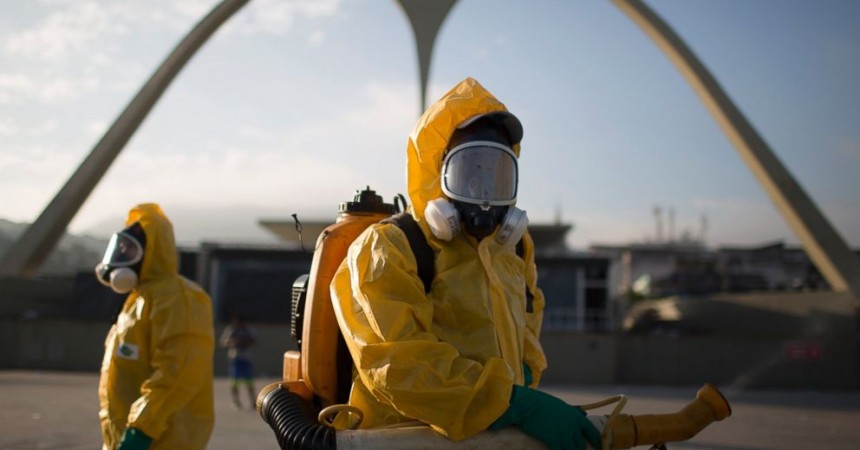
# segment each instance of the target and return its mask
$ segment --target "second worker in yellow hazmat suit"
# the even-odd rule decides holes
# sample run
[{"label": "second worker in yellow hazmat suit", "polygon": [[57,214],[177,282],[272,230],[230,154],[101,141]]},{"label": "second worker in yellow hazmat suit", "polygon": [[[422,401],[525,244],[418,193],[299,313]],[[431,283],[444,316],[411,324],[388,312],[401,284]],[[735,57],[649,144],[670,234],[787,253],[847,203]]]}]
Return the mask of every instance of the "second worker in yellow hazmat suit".
[{"label": "second worker in yellow hazmat suit", "polygon": [[[435,275],[428,293],[417,273],[417,264],[405,234],[397,225],[386,223],[372,225],[354,241],[330,286],[335,313],[357,371],[348,403],[364,411],[363,429],[418,419],[452,440],[461,440],[487,429],[517,426],[552,449],[584,449],[586,440],[599,449],[600,435],[580,409],[535,389],[546,364],[539,338],[545,299],[538,287],[532,241],[526,230],[526,213],[515,206],[517,188],[517,163],[523,131],[519,120],[476,81],[468,77],[423,113],[407,143],[407,177],[412,216],[435,254]],[[524,251],[517,255],[518,242]]]},{"label": "second worker in yellow hazmat suit", "polygon": [[150,449],[155,450],[201,450],[205,448],[214,424],[213,389],[213,365],[214,337],[211,299],[201,288],[178,274],[178,258],[172,224],[157,204],[141,204],[131,209],[125,223],[126,228],[111,238],[103,260],[96,268],[97,279],[117,292],[129,294],[118,318],[107,336],[99,386],[100,417],[104,448],[126,450]]}]

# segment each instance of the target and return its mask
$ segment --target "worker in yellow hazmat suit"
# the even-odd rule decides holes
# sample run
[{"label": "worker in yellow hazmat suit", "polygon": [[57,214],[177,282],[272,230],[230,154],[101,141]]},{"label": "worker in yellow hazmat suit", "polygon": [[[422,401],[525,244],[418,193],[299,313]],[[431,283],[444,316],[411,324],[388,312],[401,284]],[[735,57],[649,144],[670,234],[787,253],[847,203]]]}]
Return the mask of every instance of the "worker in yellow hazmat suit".
[{"label": "worker in yellow hazmat suit", "polygon": [[[429,292],[425,292],[407,237],[397,225],[386,223],[372,225],[353,242],[330,287],[335,313],[357,371],[348,403],[364,411],[363,429],[418,419],[452,440],[462,440],[484,430],[514,425],[552,448],[585,448],[585,439],[599,449],[600,435],[580,409],[535,389],[547,364],[539,340],[545,298],[538,288],[532,240],[526,231],[526,213],[516,207],[517,163],[523,131],[519,120],[475,80],[468,77],[426,110],[408,140],[407,173],[411,213],[435,254],[435,275]],[[523,253],[518,256],[516,246],[522,240]]]},{"label": "worker in yellow hazmat suit", "polygon": [[105,448],[126,450],[149,449],[205,449],[214,424],[213,392],[213,366],[214,337],[211,300],[201,288],[178,274],[178,258],[172,225],[160,207],[155,204],[141,204],[131,209],[125,222],[126,228],[111,238],[103,260],[96,268],[97,279],[119,293],[129,293],[121,312],[107,337],[99,385],[100,410],[99,415]]}]

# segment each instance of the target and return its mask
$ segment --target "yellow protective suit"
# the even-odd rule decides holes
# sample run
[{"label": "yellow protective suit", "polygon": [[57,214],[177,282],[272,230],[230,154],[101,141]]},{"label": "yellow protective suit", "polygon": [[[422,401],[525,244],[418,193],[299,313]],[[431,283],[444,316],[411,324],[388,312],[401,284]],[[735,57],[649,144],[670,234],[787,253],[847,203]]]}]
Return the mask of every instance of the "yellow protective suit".
[{"label": "yellow protective suit", "polygon": [[[436,239],[427,227],[423,212],[428,201],[442,197],[440,173],[447,142],[458,124],[473,116],[506,108],[476,81],[468,77],[423,113],[408,141],[407,170],[411,212],[435,253],[435,276],[430,294],[426,294],[405,234],[394,224],[373,224],[353,242],[330,287],[335,313],[355,365],[357,375],[348,401],[366,414],[361,429],[418,419],[454,441],[463,439],[484,430],[508,408],[513,383],[523,384],[523,362],[530,366],[536,384],[547,363],[538,340],[545,300],[537,287],[532,238],[524,236],[525,257],[518,256],[513,246],[502,246],[491,235],[479,242],[464,233],[447,242]],[[526,312],[526,284],[534,296],[532,313]]]},{"label": "yellow protective suit", "polygon": [[139,283],[127,298],[118,319],[107,336],[99,386],[100,408],[99,415],[105,448],[115,449],[126,427],[137,428],[153,439],[151,449],[205,449],[214,424],[213,392],[213,363],[214,339],[211,299],[201,288],[178,274],[178,259],[172,225],[157,204],[141,204],[130,210],[126,222],[126,227],[138,221],[145,231],[146,241]]}]

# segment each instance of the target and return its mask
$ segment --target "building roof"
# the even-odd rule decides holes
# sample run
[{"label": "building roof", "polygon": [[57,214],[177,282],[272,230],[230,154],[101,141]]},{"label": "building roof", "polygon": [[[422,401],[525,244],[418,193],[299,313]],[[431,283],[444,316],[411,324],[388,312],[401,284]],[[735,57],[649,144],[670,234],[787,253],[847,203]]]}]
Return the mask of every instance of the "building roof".
[{"label": "building roof", "polygon": [[317,238],[325,228],[335,223],[335,220],[301,220],[301,234],[297,228],[297,223],[291,219],[287,220],[277,219],[259,219],[258,224],[275,235],[280,240],[289,246],[311,248],[315,245]]},{"label": "building roof", "polygon": [[[574,227],[570,224],[560,224],[529,224],[528,228],[537,249],[543,250],[548,249],[566,249],[565,239],[568,232]],[[279,219],[259,219],[258,224],[272,233],[285,244],[300,247],[299,234],[296,228],[296,223],[291,219],[287,220]],[[316,239],[325,228],[334,223],[334,219],[330,221],[314,220],[301,220],[301,239],[305,248],[315,245]]]}]

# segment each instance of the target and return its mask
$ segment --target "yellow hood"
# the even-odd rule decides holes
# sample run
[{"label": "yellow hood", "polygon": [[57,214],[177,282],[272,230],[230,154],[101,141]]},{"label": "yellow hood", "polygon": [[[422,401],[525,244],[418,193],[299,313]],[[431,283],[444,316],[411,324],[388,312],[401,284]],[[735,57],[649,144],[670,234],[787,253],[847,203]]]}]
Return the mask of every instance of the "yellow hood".
[{"label": "yellow hood", "polygon": [[153,202],[135,206],[129,212],[125,224],[126,228],[138,221],[143,228],[146,236],[146,246],[144,250],[144,257],[139,280],[143,282],[175,275],[178,273],[178,259],[177,252],[172,224],[159,206]]},{"label": "yellow hood", "polygon": [[[440,180],[442,164],[448,142],[458,125],[470,118],[477,115],[495,111],[507,111],[507,108],[477,81],[470,77],[461,82],[425,111],[418,121],[409,138],[407,153],[407,180],[409,197],[412,204],[412,213],[417,222],[422,223],[424,219],[424,210],[428,202],[443,196]],[[512,149],[519,157],[520,145],[516,144]]]}]

